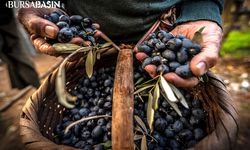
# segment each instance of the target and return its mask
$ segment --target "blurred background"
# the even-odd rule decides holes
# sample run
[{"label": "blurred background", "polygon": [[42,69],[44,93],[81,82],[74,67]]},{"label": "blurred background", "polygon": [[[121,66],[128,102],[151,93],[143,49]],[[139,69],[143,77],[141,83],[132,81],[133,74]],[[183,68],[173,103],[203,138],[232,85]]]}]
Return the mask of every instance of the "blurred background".
[{"label": "blurred background", "polygon": [[[250,0],[225,0],[225,6],[223,14],[223,23],[224,37],[220,53],[220,59],[216,66],[211,70],[223,79],[235,102],[240,118],[240,130],[237,143],[233,149],[238,150],[236,149],[247,150],[250,146],[250,123]],[[37,88],[30,86],[15,86],[18,88],[13,88],[13,84],[6,62],[0,59],[0,144],[0,150],[9,150],[18,149],[20,150],[24,149],[19,136],[19,118],[22,108],[26,101]],[[21,25],[17,24],[17,28],[18,32],[16,34],[20,40],[19,42],[25,54],[31,58],[31,62],[23,62],[32,69],[35,73],[36,71],[41,82],[51,70],[53,70],[61,60],[61,58],[52,57],[47,55],[38,54],[30,43],[29,38]],[[22,85],[27,84],[24,77]],[[2,9],[0,13],[5,13]],[[38,83],[29,83],[35,85]],[[22,61],[22,59],[18,61]]]}]

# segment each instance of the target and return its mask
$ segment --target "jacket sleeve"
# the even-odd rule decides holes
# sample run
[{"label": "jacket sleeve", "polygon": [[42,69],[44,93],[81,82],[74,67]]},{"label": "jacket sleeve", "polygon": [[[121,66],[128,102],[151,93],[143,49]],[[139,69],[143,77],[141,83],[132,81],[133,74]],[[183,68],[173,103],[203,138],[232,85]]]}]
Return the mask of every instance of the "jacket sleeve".
[{"label": "jacket sleeve", "polygon": [[213,21],[220,25],[220,27],[222,23],[221,19],[222,9],[223,11],[224,0],[184,0],[184,1],[180,3],[179,10],[179,14],[177,17],[175,24],[179,24],[185,22],[199,20],[208,20]]}]

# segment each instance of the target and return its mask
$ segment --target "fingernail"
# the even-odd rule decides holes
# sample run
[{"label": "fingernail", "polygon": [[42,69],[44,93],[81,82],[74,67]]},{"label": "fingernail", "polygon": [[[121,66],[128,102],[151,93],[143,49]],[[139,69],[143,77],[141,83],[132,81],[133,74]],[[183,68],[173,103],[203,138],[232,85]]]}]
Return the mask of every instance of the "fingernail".
[{"label": "fingernail", "polygon": [[54,28],[55,27],[50,26],[46,26],[45,28],[45,32],[46,36],[50,38],[54,38],[56,35],[55,36],[56,32]]},{"label": "fingernail", "polygon": [[199,62],[196,66],[196,67],[199,71],[201,76],[202,75],[206,72],[206,64],[203,62]]}]

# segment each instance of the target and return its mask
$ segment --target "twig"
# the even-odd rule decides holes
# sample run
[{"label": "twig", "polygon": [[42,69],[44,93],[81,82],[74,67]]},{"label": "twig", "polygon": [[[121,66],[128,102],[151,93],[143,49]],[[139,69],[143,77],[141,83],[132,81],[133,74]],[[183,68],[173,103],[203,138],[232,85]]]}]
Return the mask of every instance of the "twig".
[{"label": "twig", "polygon": [[107,115],[98,115],[100,116],[95,116],[84,118],[81,119],[74,122],[67,126],[64,133],[67,133],[70,129],[71,128],[76,125],[82,122],[86,121],[100,118],[109,117],[111,118],[111,116]]},{"label": "twig", "polygon": [[103,32],[101,32],[100,37],[101,37],[108,42],[110,42],[114,48],[115,47],[119,52],[120,50],[119,46],[117,46],[109,37],[108,39],[108,35],[107,37]]}]

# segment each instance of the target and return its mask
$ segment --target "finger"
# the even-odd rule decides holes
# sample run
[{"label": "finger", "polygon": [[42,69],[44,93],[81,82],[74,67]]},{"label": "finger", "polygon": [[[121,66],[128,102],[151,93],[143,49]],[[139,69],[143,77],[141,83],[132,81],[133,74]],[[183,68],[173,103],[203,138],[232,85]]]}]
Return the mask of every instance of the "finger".
[{"label": "finger", "polygon": [[90,47],[92,43],[90,41],[86,41],[79,37],[75,37],[77,38],[73,38],[69,43],[81,45],[82,43],[82,45],[88,47],[89,45]]},{"label": "finger", "polygon": [[34,38],[32,40],[33,46],[34,44],[34,47],[42,53],[48,54],[51,55],[55,55],[56,53],[55,48],[54,50],[53,46],[48,43],[47,43],[45,39],[40,37],[35,38],[34,34],[33,37],[30,38]]},{"label": "finger", "polygon": [[96,30],[96,33],[94,35],[95,38],[97,38],[101,36],[102,32],[98,30]]},{"label": "finger", "polygon": [[153,78],[157,75],[156,70],[157,69],[155,65],[147,65],[147,67],[146,65],[144,69],[149,73],[149,75]]},{"label": "finger", "polygon": [[79,37],[75,37],[77,38],[72,38],[72,40],[68,43],[76,44],[80,45],[81,44],[85,41],[81,38]]},{"label": "finger", "polygon": [[205,50],[194,57],[192,59],[190,65],[192,72],[195,76],[201,76],[207,72],[209,68],[213,67],[216,63],[218,59],[219,55],[218,57],[218,52],[209,51],[211,50],[209,49],[203,49]]},{"label": "finger", "polygon": [[208,34],[203,36],[203,41],[202,45],[203,47],[201,51],[203,51],[202,52],[193,57],[190,64],[193,74],[197,76],[200,76],[207,72],[208,69],[214,66],[217,62],[219,55],[220,44],[222,37],[222,32],[218,31],[217,32],[211,33]]},{"label": "finger", "polygon": [[88,47],[92,45],[93,44],[89,41],[85,41],[81,44],[83,44],[83,46]]},{"label": "finger", "polygon": [[191,88],[195,86],[199,83],[198,79],[195,77],[190,78],[186,79],[184,79],[178,76],[177,74],[173,73],[166,73],[168,74],[164,74],[164,78],[171,83],[178,87]]},{"label": "finger", "polygon": [[96,23],[93,23],[93,25],[96,29],[100,29],[100,25]]},{"label": "finger", "polygon": [[36,34],[31,34],[30,39],[32,41],[38,37]]},{"label": "finger", "polygon": [[42,18],[35,15],[30,15],[26,16],[28,17],[28,28],[29,32],[35,34],[39,35],[43,37],[47,37],[50,38],[55,39],[58,33],[59,29],[55,24],[47,20]]},{"label": "finger", "polygon": [[144,59],[148,57],[148,55],[147,54],[142,52],[138,52],[137,54],[136,52],[136,57],[139,61],[143,61]]}]

